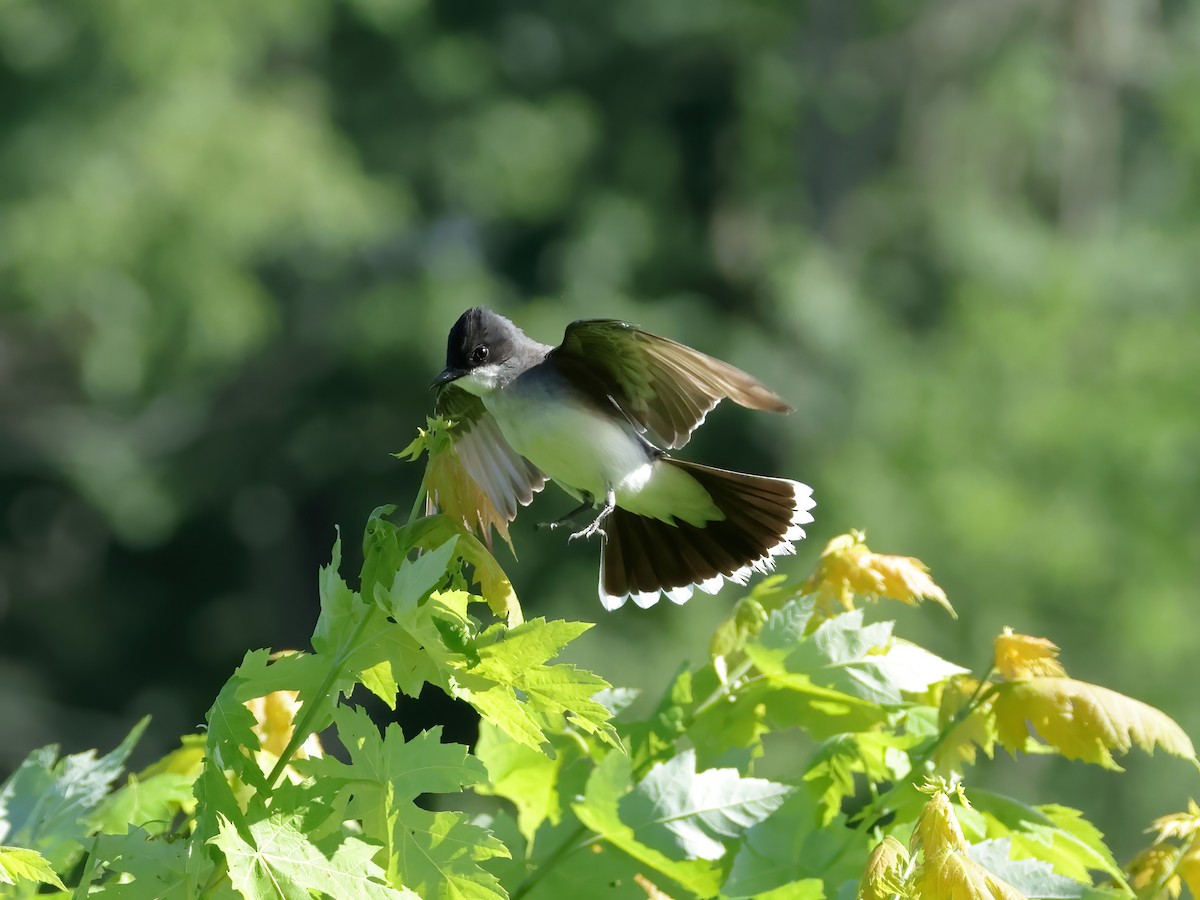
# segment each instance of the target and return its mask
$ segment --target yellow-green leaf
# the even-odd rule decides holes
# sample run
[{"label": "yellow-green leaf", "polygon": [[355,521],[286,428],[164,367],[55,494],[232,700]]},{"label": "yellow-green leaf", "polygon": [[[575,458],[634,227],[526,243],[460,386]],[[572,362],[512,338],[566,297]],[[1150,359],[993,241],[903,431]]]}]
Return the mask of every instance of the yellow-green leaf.
[{"label": "yellow-green leaf", "polygon": [[965,849],[948,849],[938,854],[928,855],[914,876],[911,896],[920,900],[1027,900],[1024,895],[971,860]]},{"label": "yellow-green leaf", "polygon": [[1012,751],[1023,748],[1027,736],[1035,735],[1069,759],[1079,759],[1116,770],[1122,768],[1113,760],[1112,750],[1125,755],[1135,745],[1150,753],[1156,746],[1173,755],[1195,760],[1195,750],[1189,737],[1170,717],[1153,707],[1100,686],[1062,677],[1038,677],[996,686],[994,705],[999,741]]},{"label": "yellow-green leaf", "polygon": [[0,846],[0,885],[15,885],[21,882],[30,882],[48,884],[62,890],[67,890],[53,870],[49,862],[36,851],[24,848]]},{"label": "yellow-green leaf", "polygon": [[909,852],[895,837],[888,836],[877,845],[868,858],[859,887],[859,900],[883,900],[902,893],[905,880],[905,870],[909,862]]}]

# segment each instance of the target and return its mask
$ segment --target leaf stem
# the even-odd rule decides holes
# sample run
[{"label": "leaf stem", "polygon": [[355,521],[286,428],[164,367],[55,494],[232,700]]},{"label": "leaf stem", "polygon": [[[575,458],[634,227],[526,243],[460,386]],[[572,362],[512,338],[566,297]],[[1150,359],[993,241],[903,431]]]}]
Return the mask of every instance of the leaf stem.
[{"label": "leaf stem", "polygon": [[306,707],[299,721],[294,727],[292,736],[267,778],[268,791],[273,791],[284,771],[298,748],[311,734],[312,724],[337,680],[341,675],[346,662],[378,610],[374,603],[370,603],[349,638],[341,647],[334,663],[314,697],[314,701]]},{"label": "leaf stem", "polygon": [[428,493],[427,485],[428,467],[423,471],[421,482],[416,493],[415,499],[405,524],[411,524],[418,516],[418,510],[423,502],[425,501]]},{"label": "leaf stem", "polygon": [[[989,688],[994,687],[989,680],[995,672],[995,666],[989,666],[987,672],[978,681],[974,690],[963,705],[939,731],[932,742],[913,759],[911,771],[916,772],[924,769],[955,728],[965,720],[984,701],[984,696]],[[886,803],[893,795],[910,784],[906,780],[896,783],[886,791],[878,796],[861,811],[861,818],[855,826],[855,831],[860,831],[885,813]]]}]

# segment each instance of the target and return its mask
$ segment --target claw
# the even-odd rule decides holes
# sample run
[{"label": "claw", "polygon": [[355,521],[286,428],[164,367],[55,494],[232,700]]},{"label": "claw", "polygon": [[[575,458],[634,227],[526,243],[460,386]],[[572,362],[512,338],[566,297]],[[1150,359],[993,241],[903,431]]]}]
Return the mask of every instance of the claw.
[{"label": "claw", "polygon": [[606,538],[608,536],[601,526],[604,521],[616,508],[615,493],[611,488],[607,492],[605,505],[596,518],[584,528],[570,535],[568,540],[593,537],[596,533]]}]

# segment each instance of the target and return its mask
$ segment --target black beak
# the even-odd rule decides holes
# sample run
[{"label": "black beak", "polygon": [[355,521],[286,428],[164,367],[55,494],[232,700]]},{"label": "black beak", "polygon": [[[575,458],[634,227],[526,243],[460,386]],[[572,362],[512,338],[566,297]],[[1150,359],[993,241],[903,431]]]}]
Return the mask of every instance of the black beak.
[{"label": "black beak", "polygon": [[438,387],[454,381],[467,373],[463,370],[447,367],[432,381],[431,387]]}]

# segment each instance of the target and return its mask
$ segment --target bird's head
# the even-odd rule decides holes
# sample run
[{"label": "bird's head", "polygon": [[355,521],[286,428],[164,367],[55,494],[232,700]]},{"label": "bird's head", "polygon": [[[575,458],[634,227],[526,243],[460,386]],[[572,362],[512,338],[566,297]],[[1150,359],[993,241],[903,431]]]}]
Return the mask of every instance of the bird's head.
[{"label": "bird's head", "polygon": [[511,321],[483,307],[475,307],[463,313],[452,328],[448,337],[446,367],[432,382],[435,387],[453,383],[471,393],[482,396],[502,387],[520,372],[520,361],[517,357],[518,344],[525,335]]}]

